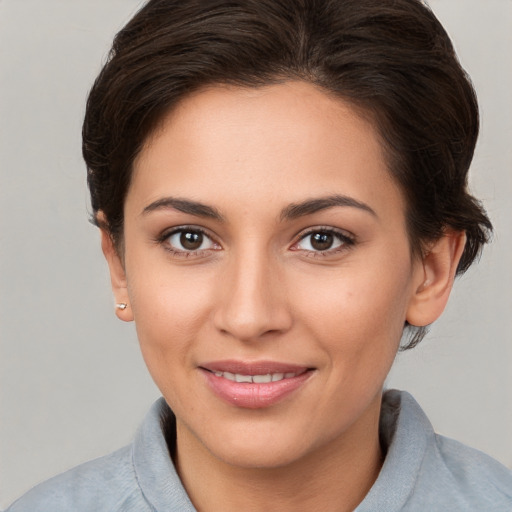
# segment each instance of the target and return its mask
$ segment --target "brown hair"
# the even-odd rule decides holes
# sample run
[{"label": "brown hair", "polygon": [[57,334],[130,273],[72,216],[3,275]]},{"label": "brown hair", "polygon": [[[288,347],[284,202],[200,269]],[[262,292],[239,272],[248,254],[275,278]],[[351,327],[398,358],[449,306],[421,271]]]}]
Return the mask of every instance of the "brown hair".
[{"label": "brown hair", "polygon": [[[94,84],[89,96],[83,128],[83,153],[88,169],[88,177],[94,221],[100,209],[104,215],[104,225],[117,245],[122,240],[124,200],[129,186],[134,159],[151,133],[171,108],[187,95],[209,84],[221,83],[255,87],[291,80],[304,80],[358,106],[376,122],[388,156],[390,172],[401,187],[407,202],[407,224],[413,253],[421,253],[426,243],[438,239],[446,229],[466,232],[467,242],[457,271],[461,274],[471,265],[488,239],[492,226],[480,203],[467,192],[467,176],[478,134],[479,125],[477,101],[471,82],[459,63],[448,35],[429,8],[418,0],[150,0],[116,36],[108,60]],[[420,328],[409,341],[408,348],[420,341],[426,330]]]}]

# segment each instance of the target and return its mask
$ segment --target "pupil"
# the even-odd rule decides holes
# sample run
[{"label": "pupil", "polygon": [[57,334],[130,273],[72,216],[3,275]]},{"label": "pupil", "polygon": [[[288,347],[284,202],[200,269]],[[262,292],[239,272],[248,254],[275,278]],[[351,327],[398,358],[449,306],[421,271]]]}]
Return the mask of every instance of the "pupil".
[{"label": "pupil", "polygon": [[180,242],[183,247],[188,250],[197,250],[202,244],[203,240],[203,236],[201,233],[193,232],[183,232],[180,237]]},{"label": "pupil", "polygon": [[328,233],[315,233],[312,237],[311,244],[313,248],[320,251],[329,249],[333,243],[333,235]]}]

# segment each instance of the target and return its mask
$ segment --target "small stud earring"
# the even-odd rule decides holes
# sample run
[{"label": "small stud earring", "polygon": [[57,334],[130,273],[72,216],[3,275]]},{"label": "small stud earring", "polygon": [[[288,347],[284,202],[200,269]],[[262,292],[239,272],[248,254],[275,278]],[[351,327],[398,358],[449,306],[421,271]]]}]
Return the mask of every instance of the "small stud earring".
[{"label": "small stud earring", "polygon": [[120,310],[125,310],[128,306],[128,304],[126,303],[118,303],[117,305],[116,303],[116,308]]}]

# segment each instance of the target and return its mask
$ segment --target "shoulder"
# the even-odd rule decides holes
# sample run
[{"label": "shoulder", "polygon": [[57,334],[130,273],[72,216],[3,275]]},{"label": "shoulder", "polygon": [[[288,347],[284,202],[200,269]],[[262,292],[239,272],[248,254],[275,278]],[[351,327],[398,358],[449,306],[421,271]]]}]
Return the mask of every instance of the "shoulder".
[{"label": "shoulder", "polygon": [[111,454],[86,463],[57,476],[35,487],[11,505],[5,512],[46,512],[50,510],[54,512],[85,511],[140,511],[149,510],[137,483],[132,461],[132,447],[128,446]]},{"label": "shoulder", "polygon": [[420,432],[420,436],[425,440],[421,463],[417,469],[415,481],[408,503],[417,505],[411,509],[417,510],[418,503],[427,508],[445,507],[457,510],[477,511],[484,510],[488,512],[496,511],[512,510],[512,472],[500,463],[484,453],[451,439],[435,433],[425,414],[413,398],[406,393],[401,393],[401,414],[408,416],[407,429],[402,430],[401,435],[410,435],[410,428]]},{"label": "shoulder", "polygon": [[169,436],[175,436],[174,416],[162,397],[154,403],[138,430],[132,444],[109,455],[81,465],[49,480],[33,489],[16,501],[5,512],[144,512],[163,510],[170,512],[191,512],[195,510],[179,478],[169,453],[162,422],[164,414],[169,416]]},{"label": "shoulder", "polygon": [[435,433],[433,427],[418,403],[408,393],[392,390],[384,393],[380,423],[381,442],[387,451],[381,472],[367,496],[356,510],[360,512],[372,512],[376,510],[387,512],[413,512],[429,510],[453,510],[497,512],[512,511],[512,472],[490,457],[474,449]]},{"label": "shoulder", "polygon": [[507,468],[489,456],[452,439],[436,434],[430,450],[426,455],[424,463],[426,469],[436,472],[438,485],[444,487],[450,485],[452,492],[456,491],[466,506],[472,506],[467,510],[512,510],[512,471]]}]

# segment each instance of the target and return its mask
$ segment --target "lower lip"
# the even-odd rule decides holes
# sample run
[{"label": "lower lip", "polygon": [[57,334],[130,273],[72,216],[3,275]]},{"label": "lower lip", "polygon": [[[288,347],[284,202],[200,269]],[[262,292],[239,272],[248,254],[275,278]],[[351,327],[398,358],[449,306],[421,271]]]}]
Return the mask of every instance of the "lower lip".
[{"label": "lower lip", "polygon": [[268,407],[277,403],[298,389],[308,380],[313,371],[307,371],[297,376],[267,383],[238,383],[225,378],[217,376],[209,371],[203,369],[203,373],[211,390],[219,397],[230,404],[241,408],[256,409]]}]

